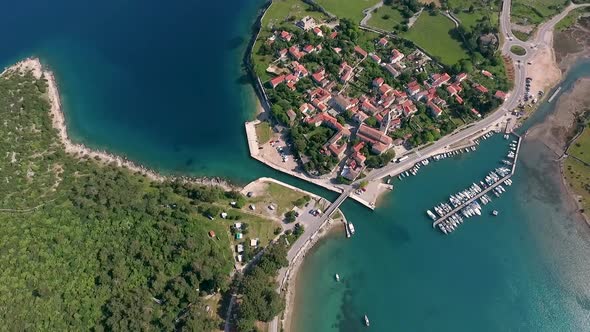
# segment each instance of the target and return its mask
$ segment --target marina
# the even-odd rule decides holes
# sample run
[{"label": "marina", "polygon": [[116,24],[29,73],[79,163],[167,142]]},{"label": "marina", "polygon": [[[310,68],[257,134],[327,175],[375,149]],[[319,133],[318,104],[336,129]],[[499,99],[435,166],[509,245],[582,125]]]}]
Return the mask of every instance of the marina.
[{"label": "marina", "polygon": [[[514,160],[501,160],[506,166],[499,167],[490,172],[483,180],[478,183],[474,183],[466,189],[455,194],[449,195],[449,202],[444,202],[439,204],[433,208],[434,212],[427,210],[426,213],[433,221],[433,228],[437,227],[445,234],[451,233],[455,230],[469,217],[482,215],[482,205],[486,205],[493,200],[488,194],[492,194],[498,197],[507,190],[503,187],[512,185],[511,178],[515,171],[518,154],[521,142],[521,138],[519,136],[517,140],[512,141],[507,157]],[[492,215],[497,215],[499,211],[493,210]]]},{"label": "marina", "polygon": [[[479,138],[474,140],[472,145],[452,150],[432,156],[433,157],[426,158],[418,162],[408,169],[402,172],[397,175],[398,180],[402,180],[410,175],[414,176],[418,174],[418,173],[421,168],[430,164],[429,162],[438,161],[463,154],[476,151],[481,139],[482,140],[485,140],[493,136],[495,132],[491,131],[486,133]],[[398,159],[398,162],[404,158],[404,157]]]}]

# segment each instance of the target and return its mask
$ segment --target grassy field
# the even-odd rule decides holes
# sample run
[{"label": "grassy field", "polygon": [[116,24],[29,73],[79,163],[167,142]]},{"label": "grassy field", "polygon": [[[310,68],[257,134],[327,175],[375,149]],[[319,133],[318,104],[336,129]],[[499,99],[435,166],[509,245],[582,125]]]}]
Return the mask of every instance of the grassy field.
[{"label": "grassy field", "polygon": [[499,26],[499,15],[497,11],[491,11],[477,10],[472,13],[462,12],[455,14],[459,19],[461,23],[465,28],[467,30],[471,30],[479,22],[485,19],[489,19],[492,26]]},{"label": "grassy field", "polygon": [[568,154],[576,157],[586,162],[590,163],[590,130],[585,130],[568,149]]},{"label": "grassy field", "polygon": [[313,11],[309,5],[300,0],[273,0],[273,2],[266,12],[262,20],[262,28],[270,28],[275,25],[279,25],[288,20],[295,19],[295,20],[300,19],[306,16],[310,16],[319,19],[326,19],[325,15],[321,12]]},{"label": "grassy field", "polygon": [[379,0],[316,0],[316,3],[322,7],[328,12],[341,18],[348,18],[358,23],[362,20],[364,16],[363,11],[379,2]]},{"label": "grassy field", "polygon": [[256,204],[259,208],[263,208],[269,205],[274,205],[278,215],[281,216],[286,212],[292,209],[295,205],[295,201],[306,196],[299,192],[275,183],[266,183],[264,194],[252,198],[248,200],[249,203]]},{"label": "grassy field", "polygon": [[390,6],[383,6],[378,9],[377,13],[374,13],[371,18],[367,23],[371,26],[384,30],[388,31],[392,31],[396,25],[403,23],[403,18],[398,10]]},{"label": "grassy field", "polygon": [[526,54],[526,50],[522,47],[517,45],[515,45],[511,47],[510,51],[515,54],[521,56],[525,55]]},{"label": "grassy field", "polygon": [[532,36],[529,34],[525,33],[521,31],[516,30],[512,30],[513,33],[515,37],[522,41],[526,41]]},{"label": "grassy field", "polygon": [[440,57],[441,61],[446,64],[451,65],[455,64],[461,59],[468,57],[466,52],[461,46],[459,42],[451,37],[450,32],[455,26],[447,17],[440,15],[432,16],[426,13],[423,13],[409,31],[403,34],[404,37],[411,40],[419,46],[423,48],[431,55]]},{"label": "grassy field", "polygon": [[581,204],[584,211],[590,211],[590,168],[577,160],[571,158],[567,158],[564,163],[564,175],[569,187],[579,196],[578,201]]},{"label": "grassy field", "polygon": [[263,144],[267,143],[270,139],[272,134],[272,130],[269,123],[265,121],[262,122],[255,126],[256,133],[258,140],[259,144]]},{"label": "grassy field", "polygon": [[555,15],[565,7],[568,1],[562,0],[515,0],[512,4],[511,17],[512,15],[514,23],[523,24],[530,24],[537,25]]},{"label": "grassy field", "polygon": [[561,31],[565,30],[566,29],[575,24],[582,15],[586,15],[590,12],[590,8],[586,7],[587,8],[579,8],[572,11],[564,18],[559,22],[555,25],[556,30]]},{"label": "grassy field", "polygon": [[590,211],[590,168],[580,161],[573,158],[574,157],[586,162],[590,162],[590,131],[586,129],[583,132],[569,148],[567,152],[570,157],[567,158],[564,163],[564,174],[568,184],[575,193],[580,196],[579,201],[582,205],[584,210]]},{"label": "grassy field", "polygon": [[[489,19],[492,26],[499,26],[499,15],[500,7],[494,4],[485,1],[463,0],[449,0],[448,5],[451,10],[458,19],[466,30],[470,30],[480,21]],[[473,11],[469,13],[470,6],[473,6]]]}]

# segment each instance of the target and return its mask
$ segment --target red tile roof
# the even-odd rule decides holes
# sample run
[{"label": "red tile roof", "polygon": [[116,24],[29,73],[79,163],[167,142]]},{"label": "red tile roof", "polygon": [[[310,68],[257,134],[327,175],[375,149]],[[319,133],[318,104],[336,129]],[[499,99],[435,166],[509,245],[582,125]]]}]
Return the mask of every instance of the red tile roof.
[{"label": "red tile roof", "polygon": [[482,85],[475,83],[473,87],[477,90],[482,93],[487,93],[488,91],[488,89]]},{"label": "red tile roof", "polygon": [[272,88],[274,88],[285,81],[286,76],[284,75],[280,75],[270,80],[270,85],[271,83]]},{"label": "red tile roof", "polygon": [[354,51],[363,57],[366,57],[367,56],[367,52],[360,47],[361,46],[356,45],[354,48]]},{"label": "red tile roof", "polygon": [[365,124],[361,124],[357,132],[357,137],[363,141],[371,144],[373,151],[380,154],[387,150],[391,146],[392,142],[392,138],[386,135],[382,132],[376,129],[370,127]]},{"label": "red tile roof", "polygon": [[396,62],[400,60],[404,57],[404,54],[399,51],[400,50],[394,49],[392,51],[392,56],[391,60],[392,62]]},{"label": "red tile roof", "polygon": [[387,84],[382,84],[379,88],[379,92],[383,95],[385,95],[393,91],[393,88]]},{"label": "red tile roof", "polygon": [[427,104],[434,116],[439,117],[441,113],[442,115],[442,110],[435,104],[431,102],[430,102]]},{"label": "red tile roof", "polygon": [[403,112],[406,117],[411,115],[416,112],[417,112],[417,108],[409,99],[402,104]]},{"label": "red tile roof", "polygon": [[380,77],[376,78],[372,81],[373,86],[377,87],[381,86],[384,82],[384,79]]},{"label": "red tile roof", "polygon": [[435,78],[433,77],[435,80],[432,85],[434,87],[438,87],[446,83],[450,80],[450,75],[446,73],[445,73]]},{"label": "red tile roof", "polygon": [[353,146],[353,148],[352,148],[354,152],[358,152],[363,149],[364,145],[365,147],[365,142],[361,142],[363,141],[360,142]]},{"label": "red tile roof", "polygon": [[354,152],[352,156],[353,159],[360,164],[362,164],[366,161],[366,157],[362,154],[359,152]]},{"label": "red tile roof", "polygon": [[407,88],[410,95],[413,95],[419,92],[421,88],[417,81],[413,81],[409,83],[408,82]]},{"label": "red tile roof", "polygon": [[497,90],[494,95],[497,98],[502,100],[506,100],[507,96],[508,95],[504,92],[499,90]]},{"label": "red tile roof", "polygon": [[298,46],[294,45],[289,48],[289,53],[297,60],[304,56],[304,55],[305,54],[300,51]]},{"label": "red tile roof", "polygon": [[290,41],[292,37],[292,33],[291,35],[290,33],[286,31],[282,31],[280,34],[281,39],[285,40],[286,41]]}]

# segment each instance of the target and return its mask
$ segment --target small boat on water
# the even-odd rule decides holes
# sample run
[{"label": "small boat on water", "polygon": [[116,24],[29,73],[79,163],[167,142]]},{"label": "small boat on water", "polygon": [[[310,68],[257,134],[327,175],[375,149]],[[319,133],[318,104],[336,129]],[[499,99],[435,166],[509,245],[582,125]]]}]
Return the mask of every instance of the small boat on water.
[{"label": "small boat on water", "polygon": [[338,283],[340,280],[340,278],[338,273],[336,273],[335,275],[335,279]]},{"label": "small boat on water", "polygon": [[493,216],[496,216],[500,213],[496,210],[493,210],[492,213]]},{"label": "small boat on water", "polygon": [[437,219],[436,215],[429,210],[426,211],[428,216],[433,220],[435,221]]},{"label": "small boat on water", "polygon": [[347,223],[347,224],[350,234],[353,235],[355,234],[355,230],[354,225],[350,222]]},{"label": "small boat on water", "polygon": [[364,320],[365,326],[368,326],[366,327],[370,326],[370,322],[367,316],[368,315],[364,315]]}]

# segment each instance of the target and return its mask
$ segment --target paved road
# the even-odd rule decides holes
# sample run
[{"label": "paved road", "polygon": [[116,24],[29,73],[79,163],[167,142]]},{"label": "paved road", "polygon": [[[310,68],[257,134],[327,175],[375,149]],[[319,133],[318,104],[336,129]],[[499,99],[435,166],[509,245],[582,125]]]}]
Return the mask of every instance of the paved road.
[{"label": "paved road", "polygon": [[367,26],[367,23],[370,19],[374,10],[383,6],[383,1],[380,1],[380,2],[371,7],[364,10],[363,12],[365,15],[363,19],[361,20],[360,25],[363,26]]}]

